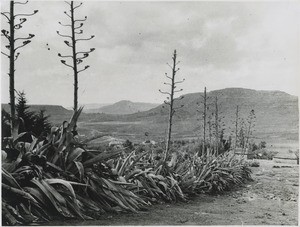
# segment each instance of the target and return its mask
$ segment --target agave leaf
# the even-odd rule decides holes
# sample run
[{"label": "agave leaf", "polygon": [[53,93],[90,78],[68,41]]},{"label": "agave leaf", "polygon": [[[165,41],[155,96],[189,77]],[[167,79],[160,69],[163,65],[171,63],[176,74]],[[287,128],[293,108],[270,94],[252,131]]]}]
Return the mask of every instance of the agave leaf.
[{"label": "agave leaf", "polygon": [[68,128],[69,130],[73,130],[73,128],[74,128],[79,117],[83,109],[83,106],[82,106],[77,109],[79,110],[75,110],[73,114],[69,123]]},{"label": "agave leaf", "polygon": [[[56,197],[52,194],[56,194],[57,196],[58,192],[55,189],[46,183],[44,181],[43,183],[36,179],[32,179],[31,182],[37,186],[46,196],[51,202],[52,204],[58,212],[60,214],[66,217],[70,217],[72,215],[68,214],[70,213],[65,211],[67,210],[63,208],[62,204],[65,204],[66,206],[66,203],[62,196],[58,196],[58,199],[63,201],[58,201]],[[52,192],[55,191],[55,193]]]},{"label": "agave leaf", "polygon": [[126,166],[127,164],[128,166],[128,163],[131,157],[135,154],[135,150],[133,151],[127,156],[122,165],[119,171],[118,170],[118,175],[121,176],[123,176]]},{"label": "agave leaf", "polygon": [[108,180],[103,178],[102,179],[105,183],[108,186],[102,186],[114,192],[115,192],[119,193],[127,197],[129,197],[133,198],[138,199],[138,196],[137,196],[133,193],[123,188],[118,186],[118,184],[115,184],[112,180]]},{"label": "agave leaf", "polygon": [[36,153],[40,155],[44,155],[48,150],[51,146],[51,141],[49,141],[49,142],[36,150]]},{"label": "agave leaf", "polygon": [[17,225],[21,225],[22,223],[17,220],[3,204],[2,206],[2,216],[4,219],[2,223],[4,225],[5,225],[4,220],[6,220],[10,223],[7,224],[14,226]]},{"label": "agave leaf", "polygon": [[73,144],[74,139],[73,134],[71,131],[67,131],[66,134],[65,146],[67,146],[68,147],[72,142]]},{"label": "agave leaf", "polygon": [[87,197],[82,197],[79,195],[77,195],[77,199],[86,207],[91,210],[95,212],[103,212],[103,210],[99,207],[97,203],[96,203],[92,200]]},{"label": "agave leaf", "polygon": [[24,187],[24,191],[25,190],[29,193],[41,203],[38,204],[41,204],[46,207],[47,207],[47,202],[45,198],[39,189],[31,187]]},{"label": "agave leaf", "polygon": [[[19,209],[17,210],[13,207],[6,203],[4,203],[4,205],[17,220],[23,223],[30,222],[34,220],[35,219],[31,217],[33,216],[32,214],[30,215],[31,216],[27,215],[26,214],[26,218],[24,214],[21,217],[20,208],[21,208],[23,208],[22,203],[20,203],[18,207],[19,207]],[[29,214],[30,213],[27,209],[26,212],[27,210]],[[24,209],[26,209],[25,206]],[[27,217],[29,216],[29,218]]]},{"label": "agave leaf", "polygon": [[4,178],[7,182],[8,182],[10,186],[20,189],[22,189],[21,187],[12,175],[3,168],[2,169],[2,183]]},{"label": "agave leaf", "polygon": [[135,177],[137,177],[141,175],[149,173],[151,170],[152,172],[152,168],[149,168],[145,169],[145,170],[140,172],[135,175]]},{"label": "agave leaf", "polygon": [[78,161],[76,160],[86,151],[83,149],[78,147],[70,151],[67,158],[67,162],[70,163],[74,161]]},{"label": "agave leaf", "polygon": [[135,175],[140,173],[143,172],[141,169],[136,169],[134,170],[130,173],[125,176],[125,178],[128,182],[129,179],[134,177]]},{"label": "agave leaf", "polygon": [[115,201],[118,206],[119,206],[125,210],[130,210],[128,211],[132,210],[124,204],[123,201],[116,196],[115,195],[114,193],[111,192],[113,191],[103,188],[103,190],[107,196],[109,196],[111,200]]},{"label": "agave leaf", "polygon": [[82,163],[80,162],[74,161],[74,163],[78,171],[80,179],[80,181],[82,181],[84,176],[84,168]]},{"label": "agave leaf", "polygon": [[72,186],[68,181],[61,179],[45,179],[45,183],[46,182],[51,185],[54,184],[60,184],[67,188],[70,192],[72,196],[72,198],[73,198],[77,199],[76,198],[75,192]]},{"label": "agave leaf", "polygon": [[123,160],[124,159],[120,158],[117,160],[117,163],[115,167],[115,168],[118,172],[121,166],[121,164]]},{"label": "agave leaf", "polygon": [[63,172],[63,170],[58,166],[50,162],[46,162],[48,163],[46,164],[54,170],[59,172]]},{"label": "agave leaf", "polygon": [[66,132],[62,132],[58,141],[57,140],[58,145],[58,149],[61,150],[62,150],[62,148],[64,145],[64,143],[66,139]]},{"label": "agave leaf", "polygon": [[119,185],[126,185],[131,186],[135,184],[126,182],[115,181],[110,179],[108,180],[114,184]]},{"label": "agave leaf", "polygon": [[7,157],[7,153],[3,150],[1,150],[1,156],[2,164],[6,159]]},{"label": "agave leaf", "polygon": [[169,167],[175,166],[177,159],[177,155],[178,154],[174,153],[173,152],[172,157],[169,163],[168,164]]},{"label": "agave leaf", "polygon": [[28,193],[23,190],[17,188],[11,187],[3,183],[2,184],[2,189],[4,189],[13,193],[26,199],[31,201],[32,202],[38,204],[38,202]]},{"label": "agave leaf", "polygon": [[98,162],[103,162],[108,159],[112,159],[110,158],[118,156],[123,152],[121,151],[114,151],[112,152],[107,152],[101,153],[93,158],[90,159],[83,163],[83,166],[86,167],[90,166]]},{"label": "agave leaf", "polygon": [[167,179],[161,175],[157,174],[156,176],[154,173],[148,173],[148,175],[152,178],[153,178],[157,179],[161,181],[165,181]]},{"label": "agave leaf", "polygon": [[[86,216],[81,212],[80,208],[79,203],[75,195],[75,193],[70,183],[66,181],[62,182],[56,180],[61,180],[59,179],[54,179],[55,181],[50,182],[56,184],[61,184],[65,186],[68,190],[57,189],[57,191],[63,195],[65,195],[64,197],[66,200],[68,208],[70,209],[77,215],[84,220],[86,219],[84,218],[90,219],[90,217]],[[53,180],[52,178],[51,180]]]},{"label": "agave leaf", "polygon": [[37,138],[32,135],[31,136],[33,141],[31,143],[28,150],[26,151],[29,152],[33,152],[34,149],[39,141],[38,138]]},{"label": "agave leaf", "polygon": [[167,176],[168,180],[169,179],[171,183],[171,188],[172,188],[179,183],[171,176]]},{"label": "agave leaf", "polygon": [[93,219],[89,217],[84,215],[80,210],[78,203],[76,199],[72,199],[68,197],[66,197],[66,201],[69,208],[77,215],[83,220],[87,219],[85,218],[89,219]]},{"label": "agave leaf", "polygon": [[155,197],[155,196],[151,189],[148,185],[143,178],[141,178],[140,176],[139,181],[142,185],[144,189],[145,188],[150,195],[151,197]]},{"label": "agave leaf", "polygon": [[128,170],[130,170],[135,166],[137,162],[147,154],[151,151],[146,151],[138,155],[138,157],[136,157],[134,161],[128,166]]},{"label": "agave leaf", "polygon": [[165,182],[161,181],[159,181],[158,184],[162,185],[164,188],[166,193],[168,190],[168,186]]}]

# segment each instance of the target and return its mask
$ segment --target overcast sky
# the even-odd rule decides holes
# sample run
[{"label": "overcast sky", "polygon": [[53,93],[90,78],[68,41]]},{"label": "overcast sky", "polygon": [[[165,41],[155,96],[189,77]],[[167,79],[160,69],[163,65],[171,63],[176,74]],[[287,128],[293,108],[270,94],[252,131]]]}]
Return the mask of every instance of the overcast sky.
[{"label": "overcast sky", "polygon": [[[295,1],[273,2],[171,2],[108,2],[90,1],[83,4],[76,12],[79,17],[87,15],[88,19],[84,26],[84,37],[95,36],[91,41],[78,43],[79,50],[87,50],[91,47],[97,48],[84,63],[90,65],[89,69],[79,75],[79,103],[109,103],[125,100],[160,103],[166,98],[157,91],[164,88],[164,74],[171,71],[166,63],[171,62],[172,52],[177,49],[180,68],[178,79],[187,79],[182,85],[183,93],[200,92],[206,86],[209,91],[229,87],[240,87],[264,90],[280,90],[298,96],[300,70],[299,41],[300,3]],[[73,105],[73,79],[71,69],[61,64],[56,53],[69,54],[71,50],[63,43],[64,39],[56,34],[57,29],[69,33],[57,23],[69,23],[68,18],[63,12],[69,10],[68,5],[61,1],[31,1],[26,6],[18,5],[15,10],[18,14],[38,9],[39,13],[29,18],[17,35],[32,33],[36,35],[30,44],[20,50],[21,54],[16,63],[15,85],[17,90],[24,90],[30,103],[39,104],[57,104],[69,107]],[[2,55],[1,64],[1,102],[8,102],[8,59]],[[2,2],[2,11],[8,11],[8,2]],[[3,19],[1,23],[2,28],[9,28]],[[2,38],[2,51],[7,41]]]}]

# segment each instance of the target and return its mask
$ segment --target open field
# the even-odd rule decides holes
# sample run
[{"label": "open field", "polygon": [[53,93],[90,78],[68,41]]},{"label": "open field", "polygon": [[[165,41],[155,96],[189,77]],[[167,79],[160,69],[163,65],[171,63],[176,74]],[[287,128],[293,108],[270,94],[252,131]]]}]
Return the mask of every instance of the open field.
[{"label": "open field", "polygon": [[[118,138],[127,139],[137,143],[147,140],[164,141],[165,135],[167,125],[163,124],[156,124],[150,122],[142,121],[129,122],[115,121],[107,121],[105,122],[79,122],[78,125],[80,134],[89,136],[105,134],[108,134]],[[265,141],[267,144],[267,148],[268,150],[277,152],[283,156],[289,153],[289,150],[295,151],[295,150],[299,149],[298,132],[294,132],[284,133],[278,132],[262,133],[256,132],[254,140],[257,144],[261,141]],[[181,130],[179,130],[185,128],[182,122],[175,123],[174,128],[173,138],[179,140],[198,140],[199,136],[197,131],[193,132]],[[147,132],[149,136],[145,136],[145,132]]]},{"label": "open field", "polygon": [[[220,195],[201,195],[194,198],[188,203],[164,204],[157,205],[150,207],[148,211],[135,214],[114,214],[104,215],[100,220],[80,222],[76,221],[67,223],[57,222],[48,223],[51,225],[124,225],[298,225],[298,199],[299,177],[299,166],[273,163],[273,161],[259,160],[260,164],[258,168],[252,167],[254,181],[247,184],[243,187]],[[280,168],[273,168],[274,165],[282,167]]]}]

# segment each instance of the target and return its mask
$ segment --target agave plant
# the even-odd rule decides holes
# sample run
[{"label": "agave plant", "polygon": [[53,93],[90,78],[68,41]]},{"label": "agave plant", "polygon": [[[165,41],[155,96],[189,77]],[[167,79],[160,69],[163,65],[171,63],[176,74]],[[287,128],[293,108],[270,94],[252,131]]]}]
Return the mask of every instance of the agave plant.
[{"label": "agave plant", "polygon": [[203,192],[208,193],[217,192],[229,189],[235,185],[239,185],[251,179],[251,171],[243,162],[236,159],[228,153],[214,157],[201,158],[194,154],[184,155],[180,152],[171,154],[166,163],[156,157],[150,148],[142,152],[135,150],[128,154],[120,150],[108,152],[97,152],[88,150],[85,144],[88,139],[82,142],[73,130],[83,108],[79,108],[73,115],[69,122],[65,122],[59,127],[53,127],[48,135],[36,138],[30,133],[26,132],[19,134],[16,125],[11,137],[4,140],[2,155],[2,225],[13,225],[47,221],[57,218],[74,218],[89,219],[96,218],[106,212],[137,212],[145,209],[151,203],[176,201],[181,200],[185,201],[189,195]]},{"label": "agave plant", "polygon": [[79,217],[83,219],[89,219],[93,216],[96,216],[108,211],[131,211],[135,212],[145,207],[147,203],[132,192],[126,189],[116,178],[109,167],[105,163],[106,160],[119,156],[121,151],[106,153],[102,153],[95,155],[84,149],[84,146],[78,140],[72,131],[83,108],[78,109],[80,110],[74,112],[70,122],[64,122],[60,128],[53,127],[46,139],[36,138],[31,134],[26,132],[21,134],[14,133],[12,138],[9,138],[3,152],[7,158],[2,162],[3,214],[3,224],[15,225],[38,221],[45,221],[50,220],[55,216],[60,216],[64,218],[72,218]]}]

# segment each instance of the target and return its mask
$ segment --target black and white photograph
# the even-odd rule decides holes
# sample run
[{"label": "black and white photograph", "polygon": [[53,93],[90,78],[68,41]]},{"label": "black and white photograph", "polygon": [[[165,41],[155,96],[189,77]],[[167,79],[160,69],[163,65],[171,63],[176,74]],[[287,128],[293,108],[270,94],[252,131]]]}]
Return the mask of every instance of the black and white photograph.
[{"label": "black and white photograph", "polygon": [[2,226],[163,226],[218,226],[276,226],[299,226],[299,112],[300,70],[300,2],[295,0],[277,1],[115,1],[89,0],[77,1],[47,0],[1,0],[1,182]]}]

